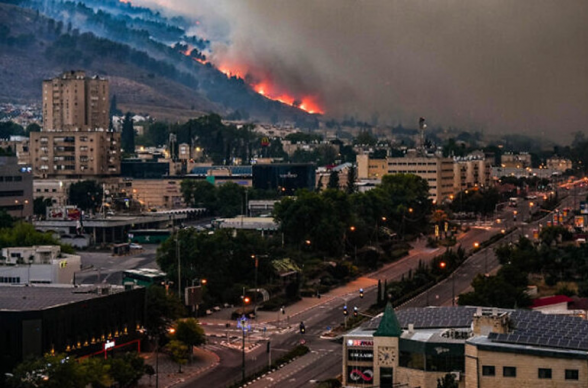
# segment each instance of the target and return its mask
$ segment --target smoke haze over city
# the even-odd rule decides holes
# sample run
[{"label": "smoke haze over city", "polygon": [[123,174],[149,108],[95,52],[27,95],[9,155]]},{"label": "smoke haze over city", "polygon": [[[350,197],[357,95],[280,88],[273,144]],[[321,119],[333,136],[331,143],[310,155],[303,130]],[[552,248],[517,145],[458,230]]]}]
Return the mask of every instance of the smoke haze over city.
[{"label": "smoke haze over city", "polygon": [[[336,0],[279,2],[260,0],[235,1],[181,0],[167,1],[159,0],[158,4],[175,12],[198,18],[197,31],[214,41],[211,59],[215,64],[235,69],[237,73],[247,72],[254,77],[269,79],[281,89],[315,96],[329,116],[353,115],[369,121],[376,112],[381,121],[413,125],[422,114],[434,125],[459,126],[499,133],[512,132],[542,135],[552,138],[582,129],[587,118],[588,76],[585,65],[588,55],[588,12],[581,1],[543,1],[539,2],[485,1],[342,1]],[[154,4],[146,1],[136,1],[141,5]]]}]

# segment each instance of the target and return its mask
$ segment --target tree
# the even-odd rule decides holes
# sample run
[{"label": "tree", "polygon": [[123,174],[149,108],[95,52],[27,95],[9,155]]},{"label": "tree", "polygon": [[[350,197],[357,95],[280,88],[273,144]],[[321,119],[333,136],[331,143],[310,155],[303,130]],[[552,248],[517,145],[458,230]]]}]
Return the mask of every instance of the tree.
[{"label": "tree", "polygon": [[193,352],[192,350],[194,346],[198,346],[205,343],[205,336],[204,331],[195,318],[188,318],[177,321],[176,329],[174,339],[180,341],[188,346],[191,359]]},{"label": "tree", "polygon": [[169,324],[181,316],[185,312],[177,296],[172,294],[170,295],[166,289],[158,285],[152,285],[147,289],[146,296],[146,312],[145,327],[150,334],[163,336],[167,331]]},{"label": "tree", "polygon": [[80,365],[75,359],[64,354],[58,354],[56,355],[47,355],[41,358],[25,360],[14,369],[13,374],[8,381],[9,385],[14,388],[83,388],[89,383]]},{"label": "tree", "polygon": [[128,387],[135,386],[136,384],[145,372],[145,367],[144,358],[135,352],[128,352],[121,356],[112,357],[107,360],[110,367],[110,374],[113,380],[118,383],[118,387]]},{"label": "tree", "polygon": [[25,133],[28,137],[33,132],[40,132],[41,130],[41,128],[39,124],[35,123],[30,123],[26,128]]},{"label": "tree", "polygon": [[188,346],[178,340],[172,339],[168,344],[165,349],[170,353],[170,357],[173,361],[177,363],[179,368],[177,373],[182,373],[181,367],[187,363],[188,350]]},{"label": "tree", "polygon": [[135,152],[135,134],[132,117],[130,112],[127,112],[123,121],[122,127],[121,140],[121,147],[125,153],[131,154]]},{"label": "tree", "polygon": [[38,216],[45,217],[46,215],[47,208],[51,206],[52,202],[51,198],[39,197],[35,198],[34,197],[33,206],[33,210],[34,214]]},{"label": "tree", "polygon": [[95,180],[86,180],[85,181],[81,181],[71,184],[69,188],[69,202],[81,209],[87,211],[96,211],[102,203],[103,189]]},{"label": "tree", "polygon": [[7,228],[12,228],[14,224],[15,220],[11,215],[7,213],[5,209],[0,209],[0,229]]},{"label": "tree", "polygon": [[444,377],[437,379],[437,388],[458,388],[459,386],[458,382],[456,382],[454,377],[453,375],[448,373]]},{"label": "tree", "polygon": [[339,176],[338,171],[332,170],[329,176],[329,180],[328,183],[327,188],[332,189],[339,189]]},{"label": "tree", "polygon": [[352,194],[356,192],[356,188],[355,183],[357,177],[355,165],[351,165],[348,169],[347,180],[347,186],[346,190],[347,194]]},{"label": "tree", "polygon": [[204,208],[213,213],[217,210],[217,188],[212,184],[206,181],[183,180],[181,183],[180,190],[185,203],[190,206]]}]

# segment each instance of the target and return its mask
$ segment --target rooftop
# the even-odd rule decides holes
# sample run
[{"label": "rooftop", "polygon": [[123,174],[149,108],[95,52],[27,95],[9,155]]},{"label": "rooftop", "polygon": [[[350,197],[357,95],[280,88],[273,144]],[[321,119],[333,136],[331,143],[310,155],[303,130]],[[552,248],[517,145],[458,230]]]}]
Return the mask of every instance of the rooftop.
[{"label": "rooftop", "polygon": [[[401,338],[422,341],[430,341],[449,332],[469,331],[473,326],[475,315],[481,313],[485,315],[508,315],[509,329],[508,333],[491,333],[481,339],[477,339],[473,342],[502,347],[532,348],[554,351],[563,351],[580,352],[588,357],[588,321],[573,316],[546,314],[536,311],[526,310],[492,309],[458,306],[460,307],[441,307],[411,308],[395,312],[400,326],[404,331]],[[382,321],[382,313],[349,334],[356,336],[373,336]],[[452,335],[449,338],[466,340],[468,336]]]},{"label": "rooftop", "polygon": [[[10,285],[0,285],[0,312],[13,311],[32,311],[43,310],[78,302],[102,297],[106,295],[99,293],[101,289],[94,286],[83,286],[75,287],[72,285],[55,284],[55,285],[30,286]],[[109,286],[109,293],[114,294],[124,292],[124,287],[120,286]]]}]

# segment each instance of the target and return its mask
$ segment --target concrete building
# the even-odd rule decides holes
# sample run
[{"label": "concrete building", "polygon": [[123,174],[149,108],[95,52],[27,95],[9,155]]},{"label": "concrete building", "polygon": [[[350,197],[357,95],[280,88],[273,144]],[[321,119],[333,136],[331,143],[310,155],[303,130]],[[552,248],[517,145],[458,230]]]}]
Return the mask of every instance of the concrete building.
[{"label": "concrete building", "polygon": [[20,136],[10,136],[9,140],[0,140],[0,148],[7,149],[9,147],[16,156],[18,160],[19,165],[27,166],[31,166],[30,151],[30,142],[28,137]]},{"label": "concrete building", "polygon": [[508,152],[501,155],[501,166],[504,168],[526,168],[532,166],[531,155],[526,153],[515,154],[511,152]]},{"label": "concrete building", "polygon": [[65,72],[59,77],[43,82],[43,105],[44,119],[42,131],[31,133],[29,150],[35,176],[42,178],[81,178],[111,176],[120,174],[120,134],[109,130],[109,94],[108,81],[97,77],[88,78],[82,71]]},{"label": "concrete building", "polygon": [[97,76],[87,77],[84,71],[68,71],[59,76],[52,79],[43,81],[43,131],[47,132],[58,131],[91,131],[100,129],[105,132],[109,127],[109,86],[108,81]]},{"label": "concrete building", "polygon": [[2,249],[2,255],[0,258],[0,283],[21,284],[72,284],[75,278],[75,272],[80,271],[81,267],[81,260],[80,256],[61,253],[61,248],[58,246],[33,246],[31,247],[11,247]]},{"label": "concrete building", "polygon": [[474,154],[463,157],[454,157],[454,192],[459,192],[472,187],[488,187],[493,183],[492,176],[492,167],[490,162],[481,154]]},{"label": "concrete building", "polygon": [[383,174],[382,161],[378,159],[374,162],[367,155],[358,155],[357,160],[358,179],[376,179],[380,175],[404,173],[407,174],[413,174],[419,176],[428,182],[430,195],[433,201],[440,202],[449,198],[454,192],[454,173],[453,160],[450,158],[445,158],[434,156],[417,156],[395,157],[388,157],[385,161],[386,170]]},{"label": "concrete building", "polygon": [[33,177],[30,168],[25,167],[17,164],[17,158],[10,156],[0,156],[0,208],[5,210],[12,216],[18,218],[26,218],[32,216],[33,212]]},{"label": "concrete building", "polygon": [[566,170],[570,170],[573,168],[573,164],[571,160],[569,159],[564,158],[556,156],[549,158],[546,161],[546,167],[549,169],[556,171],[565,172]]},{"label": "concrete building", "polygon": [[85,132],[41,132],[31,133],[31,144],[30,149],[34,175],[40,178],[71,178],[86,179],[90,177],[103,177],[119,175],[121,155],[120,148],[120,133],[98,130]]},{"label": "concrete building", "polygon": [[547,315],[526,310],[514,310],[468,307],[444,307],[412,308],[395,312],[389,304],[382,314],[344,336],[343,347],[343,387],[395,387],[399,386],[429,388],[437,388],[437,380],[451,373],[460,388],[529,387],[585,387],[588,382],[588,322],[577,317]]}]

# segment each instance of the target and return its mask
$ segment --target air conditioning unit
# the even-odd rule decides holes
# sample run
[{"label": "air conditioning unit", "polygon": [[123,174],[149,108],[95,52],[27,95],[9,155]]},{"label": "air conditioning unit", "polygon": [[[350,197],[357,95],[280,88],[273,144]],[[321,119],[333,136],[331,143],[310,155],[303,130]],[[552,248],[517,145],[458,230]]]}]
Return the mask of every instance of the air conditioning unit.
[{"label": "air conditioning unit", "polygon": [[453,371],[449,373],[454,377],[455,381],[460,381],[461,373],[458,371]]}]

